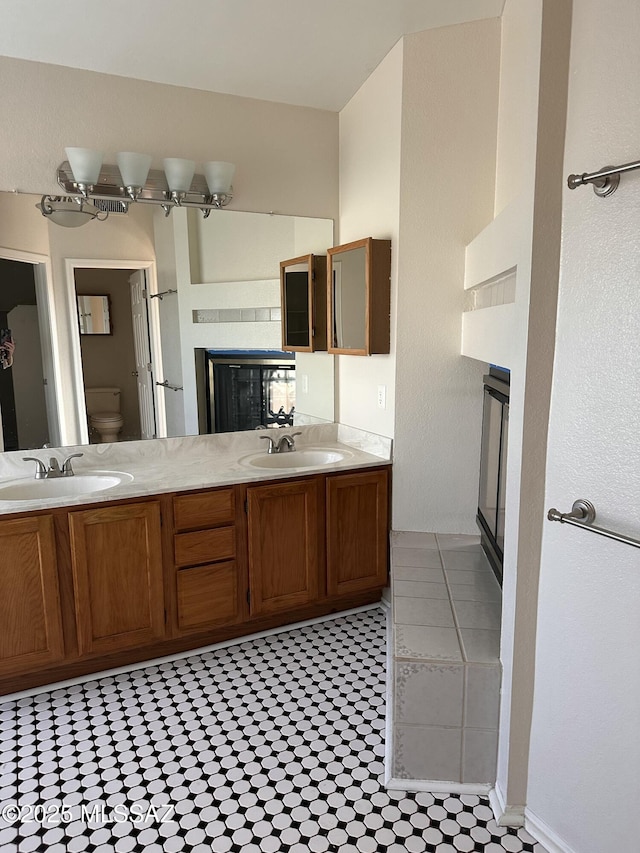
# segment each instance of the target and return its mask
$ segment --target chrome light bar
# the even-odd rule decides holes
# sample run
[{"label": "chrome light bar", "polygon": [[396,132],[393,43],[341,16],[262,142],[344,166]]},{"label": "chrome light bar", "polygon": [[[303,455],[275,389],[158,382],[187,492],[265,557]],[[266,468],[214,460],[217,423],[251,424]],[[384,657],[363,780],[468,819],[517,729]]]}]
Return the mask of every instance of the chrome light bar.
[{"label": "chrome light bar", "polygon": [[88,186],[76,182],[69,161],[64,161],[58,168],[57,177],[58,183],[67,195],[74,195],[90,200],[118,200],[127,212],[130,203],[142,203],[160,205],[168,216],[174,207],[196,208],[202,210],[205,219],[212,210],[217,210],[227,206],[233,197],[232,188],[226,193],[210,193],[204,174],[194,174],[189,190],[184,193],[170,192],[164,170],[151,169],[144,186],[140,188],[134,199],[123,184],[120,170],[117,165],[102,164],[97,182]]}]

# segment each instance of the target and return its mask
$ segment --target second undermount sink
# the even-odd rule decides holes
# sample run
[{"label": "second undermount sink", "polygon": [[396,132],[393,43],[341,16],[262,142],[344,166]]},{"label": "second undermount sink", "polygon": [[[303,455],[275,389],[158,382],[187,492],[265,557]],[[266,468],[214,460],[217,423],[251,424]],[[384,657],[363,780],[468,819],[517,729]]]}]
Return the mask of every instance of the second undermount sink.
[{"label": "second undermount sink", "polygon": [[108,471],[97,471],[85,474],[76,474],[72,476],[37,480],[33,478],[23,478],[0,484],[0,501],[24,501],[88,495],[106,490],[125,483],[130,482],[134,479],[132,475],[124,472]]},{"label": "second undermount sink", "polygon": [[334,464],[352,456],[349,451],[331,449],[327,448],[305,448],[292,451],[268,454],[263,452],[245,457],[239,461],[244,465],[262,469],[290,469],[319,467]]}]

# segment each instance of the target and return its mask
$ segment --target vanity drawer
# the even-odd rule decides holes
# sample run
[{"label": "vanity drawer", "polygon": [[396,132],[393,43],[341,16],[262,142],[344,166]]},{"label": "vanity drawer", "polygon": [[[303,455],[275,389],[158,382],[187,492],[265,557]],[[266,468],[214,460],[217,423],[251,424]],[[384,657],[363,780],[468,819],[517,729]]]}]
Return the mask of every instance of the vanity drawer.
[{"label": "vanity drawer", "polygon": [[191,566],[228,559],[233,559],[235,555],[235,527],[226,527],[216,529],[176,534],[174,540],[175,562],[176,566]]},{"label": "vanity drawer", "polygon": [[182,632],[222,624],[237,622],[239,613],[237,571],[235,562],[225,562],[219,564],[180,569],[177,573],[177,595],[178,627]]},{"label": "vanity drawer", "polygon": [[182,495],[174,497],[173,503],[174,513],[174,524],[177,531],[214,526],[233,523],[235,519],[235,505],[233,488],[190,495]]}]

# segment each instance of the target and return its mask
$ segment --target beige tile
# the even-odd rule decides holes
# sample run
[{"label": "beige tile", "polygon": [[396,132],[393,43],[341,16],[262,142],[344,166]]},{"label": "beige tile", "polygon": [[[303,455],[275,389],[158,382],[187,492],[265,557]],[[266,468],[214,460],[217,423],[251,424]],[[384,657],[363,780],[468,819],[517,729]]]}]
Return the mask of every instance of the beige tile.
[{"label": "beige tile", "polygon": [[436,549],[412,548],[394,546],[392,549],[392,561],[395,566],[434,568],[440,568],[442,565],[439,553]]},{"label": "beige tile", "polygon": [[406,567],[392,565],[391,573],[395,583],[398,580],[427,582],[445,584],[445,576],[442,568]]},{"label": "beige tile", "polygon": [[461,662],[462,658],[458,634],[455,628],[415,626],[411,625],[395,625],[395,655],[399,658],[408,658],[428,660],[443,660]]},{"label": "beige tile", "polygon": [[395,705],[396,711],[395,720],[399,723],[417,725],[462,726],[464,668],[462,664],[437,663],[409,663],[401,662],[396,665],[395,678],[396,690]]},{"label": "beige tile", "polygon": [[455,627],[450,601],[443,599],[435,599],[399,597],[394,597],[394,611],[396,624],[429,626],[430,627]]},{"label": "beige tile", "polygon": [[460,635],[462,639],[465,660],[472,662],[485,663],[494,663],[499,660],[500,646],[500,631],[476,629],[460,629]]},{"label": "beige tile", "polygon": [[480,535],[452,534],[443,534],[437,533],[436,536],[439,547],[441,551],[450,550],[467,551],[465,550],[477,551],[480,547]]},{"label": "beige tile", "polygon": [[461,629],[465,628],[478,629],[499,630],[501,623],[501,605],[497,602],[473,601],[467,601],[453,600],[453,607],[457,626]]},{"label": "beige tile", "polygon": [[458,551],[442,551],[442,559],[446,569],[453,569],[469,571],[487,571],[491,572],[491,568],[487,558],[483,551],[479,550],[478,552]]},{"label": "beige tile", "polygon": [[489,731],[465,728],[463,732],[463,746],[462,781],[466,783],[495,783],[496,777],[497,753],[497,744],[498,740],[497,731]]},{"label": "beige tile", "polygon": [[409,548],[430,549],[438,549],[435,533],[427,533],[406,531],[392,531],[391,538],[392,545]]},{"label": "beige tile", "polygon": [[447,587],[445,583],[439,583],[394,579],[393,589],[396,596],[423,598],[450,599]]},{"label": "beige tile", "polygon": [[452,600],[488,601],[501,602],[501,590],[497,581],[494,576],[487,573],[473,572],[471,582],[462,584],[449,582],[449,588]]},{"label": "beige tile", "polygon": [[461,729],[421,726],[395,725],[395,733],[393,775],[398,778],[431,780],[457,782],[461,782],[461,758],[462,734]]},{"label": "beige tile", "polygon": [[489,570],[485,570],[467,571],[455,569],[445,569],[447,580],[450,584],[474,584],[478,578],[482,581],[488,582],[494,574]]},{"label": "beige tile", "polygon": [[468,663],[466,667],[465,712],[465,727],[479,728],[497,730],[498,726],[500,697],[500,667]]}]

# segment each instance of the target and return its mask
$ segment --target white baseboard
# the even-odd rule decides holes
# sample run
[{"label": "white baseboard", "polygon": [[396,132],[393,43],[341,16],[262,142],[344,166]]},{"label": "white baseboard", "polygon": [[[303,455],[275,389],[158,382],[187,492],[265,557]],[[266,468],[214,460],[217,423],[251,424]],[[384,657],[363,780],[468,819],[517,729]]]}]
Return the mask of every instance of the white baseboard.
[{"label": "white baseboard", "polygon": [[576,851],[565,842],[540,818],[528,809],[525,809],[525,828],[534,839],[542,845],[548,853],[576,853]]},{"label": "white baseboard", "polygon": [[459,783],[436,780],[420,780],[393,778],[385,779],[385,787],[390,790],[414,792],[442,793],[459,794],[473,794],[485,796],[491,791],[491,783]]},{"label": "white baseboard", "polygon": [[525,811],[524,806],[514,806],[505,804],[503,793],[497,785],[489,790],[489,798],[491,807],[496,821],[499,826],[515,827],[516,828],[524,826],[525,820]]},{"label": "white baseboard", "polygon": [[0,696],[0,704],[7,702],[40,694],[122,673],[130,672],[164,663],[171,662],[240,644],[261,638],[275,635],[306,626],[316,624],[357,613],[380,608],[381,602],[370,604],[328,614],[246,635],[239,636],[222,642],[188,650],[161,657],[141,661],[119,667],[86,674],[61,681],[45,684],[19,692]]}]

